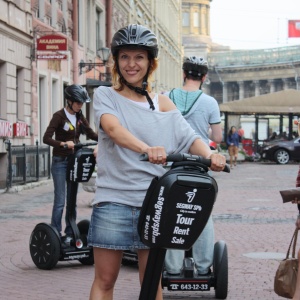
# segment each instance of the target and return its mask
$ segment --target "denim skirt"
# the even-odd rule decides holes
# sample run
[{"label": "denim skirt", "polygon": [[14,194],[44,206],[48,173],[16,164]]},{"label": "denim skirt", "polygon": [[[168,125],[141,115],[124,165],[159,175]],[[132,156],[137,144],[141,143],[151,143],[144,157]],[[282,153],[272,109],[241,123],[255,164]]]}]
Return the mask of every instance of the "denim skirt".
[{"label": "denim skirt", "polygon": [[88,246],[117,250],[150,249],[142,243],[138,234],[137,229],[140,212],[140,208],[130,206],[116,203],[107,202],[103,202],[94,205],[89,228],[88,239]]}]

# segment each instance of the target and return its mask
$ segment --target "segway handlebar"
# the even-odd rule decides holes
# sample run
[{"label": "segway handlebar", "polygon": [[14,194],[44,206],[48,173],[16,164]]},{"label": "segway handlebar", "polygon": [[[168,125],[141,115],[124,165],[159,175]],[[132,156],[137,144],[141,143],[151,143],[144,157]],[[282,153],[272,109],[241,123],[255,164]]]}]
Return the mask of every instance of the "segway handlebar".
[{"label": "segway handlebar", "polygon": [[[166,160],[168,162],[179,162],[188,161],[197,162],[206,166],[209,167],[211,166],[211,159],[207,159],[201,156],[188,154],[184,153],[185,154],[179,153],[175,153],[177,154],[171,154],[167,155]],[[140,161],[147,161],[149,160],[148,156],[149,155],[145,153],[140,155]],[[225,164],[225,169],[224,167],[223,172],[231,173],[230,172],[230,168],[228,164]]]},{"label": "segway handlebar", "polygon": [[82,148],[83,147],[90,146],[94,146],[98,144],[97,142],[91,142],[87,143],[78,143],[74,145],[74,149],[75,149],[77,150]]}]

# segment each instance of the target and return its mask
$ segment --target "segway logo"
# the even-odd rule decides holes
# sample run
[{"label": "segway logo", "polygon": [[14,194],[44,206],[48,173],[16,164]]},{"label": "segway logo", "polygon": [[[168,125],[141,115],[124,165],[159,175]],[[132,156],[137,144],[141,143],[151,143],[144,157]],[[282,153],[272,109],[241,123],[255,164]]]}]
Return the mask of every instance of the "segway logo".
[{"label": "segway logo", "polygon": [[188,198],[187,202],[190,203],[193,201],[197,191],[197,189],[195,189],[191,192],[187,192],[186,194]]},{"label": "segway logo", "polygon": [[152,219],[153,223],[151,227],[152,227],[152,243],[155,244],[156,242],[156,237],[160,235],[159,229],[160,225],[161,215],[164,203],[164,197],[162,197],[164,191],[164,187],[161,187],[160,190],[156,204],[154,205],[155,209],[154,217]]},{"label": "segway logo", "polygon": [[72,178],[72,173],[71,176],[71,181],[76,181],[77,177],[78,167],[78,161],[76,157],[74,164],[73,179]]}]

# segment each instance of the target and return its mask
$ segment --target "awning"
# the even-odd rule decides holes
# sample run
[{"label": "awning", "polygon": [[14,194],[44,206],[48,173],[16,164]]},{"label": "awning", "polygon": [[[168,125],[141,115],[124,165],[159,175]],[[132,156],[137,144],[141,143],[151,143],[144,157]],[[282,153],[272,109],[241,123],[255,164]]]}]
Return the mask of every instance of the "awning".
[{"label": "awning", "polygon": [[287,114],[291,113],[296,114],[300,114],[300,90],[289,89],[276,92],[234,101],[223,103],[219,105],[221,112],[227,112],[230,114],[254,114],[252,113],[261,114]]}]

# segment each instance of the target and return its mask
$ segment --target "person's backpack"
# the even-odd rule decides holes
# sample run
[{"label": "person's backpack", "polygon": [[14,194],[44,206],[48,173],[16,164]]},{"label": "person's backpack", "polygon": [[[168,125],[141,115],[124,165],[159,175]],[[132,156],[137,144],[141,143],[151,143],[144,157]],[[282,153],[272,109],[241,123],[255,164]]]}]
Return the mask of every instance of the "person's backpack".
[{"label": "person's backpack", "polygon": [[212,177],[207,174],[207,170],[197,163],[186,161],[187,162],[174,163],[169,171],[160,178],[154,178],[149,187],[144,201],[139,220],[138,231],[141,239],[144,244],[150,247],[182,249],[188,250],[194,243],[204,228],[210,216],[217,195],[218,189],[216,181]]}]

